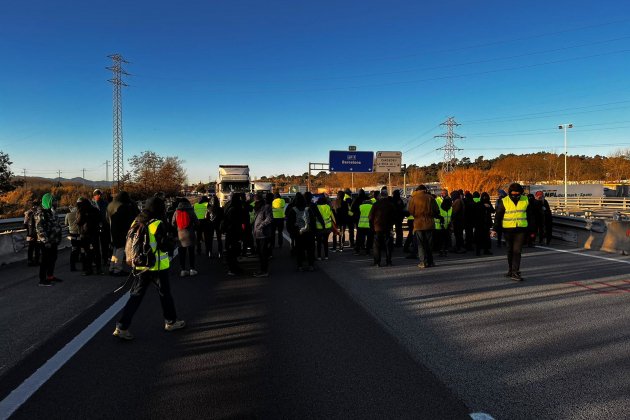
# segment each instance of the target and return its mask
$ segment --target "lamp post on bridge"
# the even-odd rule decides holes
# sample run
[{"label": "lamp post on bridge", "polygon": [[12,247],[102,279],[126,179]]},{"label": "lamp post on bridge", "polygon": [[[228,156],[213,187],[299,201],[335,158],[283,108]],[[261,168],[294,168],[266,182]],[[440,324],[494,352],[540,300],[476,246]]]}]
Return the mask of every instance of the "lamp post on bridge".
[{"label": "lamp post on bridge", "polygon": [[558,126],[559,129],[564,130],[564,203],[565,211],[567,211],[567,129],[573,128],[572,122],[567,124],[562,124]]}]

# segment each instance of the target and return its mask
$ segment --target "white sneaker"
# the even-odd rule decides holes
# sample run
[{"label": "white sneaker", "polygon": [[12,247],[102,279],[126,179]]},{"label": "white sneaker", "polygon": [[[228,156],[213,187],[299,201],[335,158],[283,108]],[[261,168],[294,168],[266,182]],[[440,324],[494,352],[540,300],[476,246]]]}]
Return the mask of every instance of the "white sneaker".
[{"label": "white sneaker", "polygon": [[198,274],[198,272],[196,270],[192,269],[189,271],[189,275],[191,276],[194,276]]},{"label": "white sneaker", "polygon": [[132,334],[127,330],[123,330],[116,326],[115,330],[112,335],[118,338],[125,340],[131,340],[134,338]]},{"label": "white sneaker", "polygon": [[189,271],[185,270],[182,270],[180,273],[180,277],[184,277],[189,275]]},{"label": "white sneaker", "polygon": [[184,320],[178,320],[170,322],[165,322],[165,326],[164,327],[165,331],[172,331],[184,328],[186,324]]}]

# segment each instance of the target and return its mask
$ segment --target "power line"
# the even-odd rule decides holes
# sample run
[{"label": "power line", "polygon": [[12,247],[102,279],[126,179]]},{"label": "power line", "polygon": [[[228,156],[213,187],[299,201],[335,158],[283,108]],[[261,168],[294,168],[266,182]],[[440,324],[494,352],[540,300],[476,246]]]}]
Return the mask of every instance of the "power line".
[{"label": "power line", "polygon": [[[382,83],[321,88],[291,89],[262,89],[255,91],[235,91],[231,93],[245,94],[266,93],[274,92],[277,93],[297,93],[316,92],[335,91],[353,89],[374,88],[412,84],[435,81],[498,73],[508,71],[525,69],[538,67],[555,64],[601,57],[603,56],[628,53],[630,49],[625,49],[589,55],[574,57],[531,64],[503,68],[452,75],[442,76],[420,79],[397,81]],[[225,89],[213,89],[208,92],[223,93],[230,93],[230,91]]]},{"label": "power line", "polygon": [[454,161],[456,160],[455,153],[456,151],[460,151],[462,150],[455,145],[454,140],[457,139],[463,139],[464,137],[459,135],[454,132],[454,127],[461,125],[456,123],[454,117],[449,117],[445,122],[441,124],[447,126],[447,132],[441,135],[435,136],[435,138],[446,138],[446,144],[442,147],[437,150],[444,150],[444,157],[442,170],[445,172],[449,172],[453,170]]}]

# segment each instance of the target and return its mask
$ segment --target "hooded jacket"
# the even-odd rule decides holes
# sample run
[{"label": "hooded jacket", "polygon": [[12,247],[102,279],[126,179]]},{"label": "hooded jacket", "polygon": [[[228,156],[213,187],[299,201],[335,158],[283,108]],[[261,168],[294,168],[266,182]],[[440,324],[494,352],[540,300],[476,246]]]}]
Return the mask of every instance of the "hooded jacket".
[{"label": "hooded jacket", "polygon": [[38,207],[35,213],[35,228],[37,235],[37,240],[44,245],[57,245],[61,242],[62,230],[61,226],[52,208],[54,198],[51,193],[46,193],[42,198],[42,203],[41,207]]}]

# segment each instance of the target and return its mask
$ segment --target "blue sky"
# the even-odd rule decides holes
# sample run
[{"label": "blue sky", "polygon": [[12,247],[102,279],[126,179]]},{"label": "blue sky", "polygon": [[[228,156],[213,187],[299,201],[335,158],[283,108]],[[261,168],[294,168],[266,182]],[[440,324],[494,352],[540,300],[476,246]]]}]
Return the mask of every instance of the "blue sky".
[{"label": "blue sky", "polygon": [[105,160],[112,160],[112,89],[107,55],[117,52],[130,61],[123,97],[124,145],[125,159],[146,149],[183,159],[191,182],[216,178],[219,164],[249,164],[254,175],[302,174],[310,162],[326,162],[329,150],[355,145],[361,150],[401,150],[404,163],[427,164],[442,160],[441,140],[433,137],[446,131],[438,125],[452,115],[461,125],[456,131],[467,138],[456,143],[464,150],[457,157],[563,150],[563,135],[556,125],[570,121],[576,127],[569,132],[569,154],[607,154],[630,145],[630,3],[623,1],[481,1],[250,1],[122,2],[40,1],[4,2],[0,19],[0,149],[11,156],[13,172],[54,177],[59,169],[64,177],[81,176],[84,167],[88,179],[105,179]]}]

